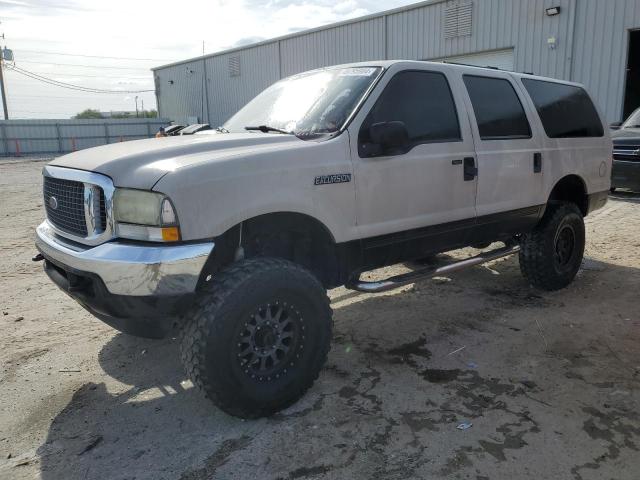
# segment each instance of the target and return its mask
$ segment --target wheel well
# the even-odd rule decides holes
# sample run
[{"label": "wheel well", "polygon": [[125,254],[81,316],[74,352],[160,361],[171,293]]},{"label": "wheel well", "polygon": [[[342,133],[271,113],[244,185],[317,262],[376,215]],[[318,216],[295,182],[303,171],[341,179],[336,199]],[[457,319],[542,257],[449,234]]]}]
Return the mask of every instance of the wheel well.
[{"label": "wheel well", "polygon": [[588,212],[588,198],[586,188],[583,180],[578,175],[568,175],[559,180],[554,187],[549,197],[549,201],[561,201],[570,202],[576,204],[584,216],[586,216]]},{"label": "wheel well", "polygon": [[337,246],[331,232],[318,220],[308,215],[291,212],[277,212],[254,217],[234,226],[215,239],[216,248],[212,257],[205,268],[207,274],[215,272],[237,260],[238,247],[241,243],[245,258],[264,256],[288,259],[303,266],[313,272],[327,288],[343,283],[342,270],[339,266]]}]

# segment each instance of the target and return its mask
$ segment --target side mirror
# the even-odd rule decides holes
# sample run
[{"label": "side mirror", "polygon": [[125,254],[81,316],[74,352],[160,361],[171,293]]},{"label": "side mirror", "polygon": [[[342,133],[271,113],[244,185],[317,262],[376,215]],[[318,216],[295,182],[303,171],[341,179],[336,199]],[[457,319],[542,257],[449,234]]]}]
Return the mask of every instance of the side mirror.
[{"label": "side mirror", "polygon": [[380,146],[384,150],[393,150],[405,148],[409,143],[409,138],[408,131],[403,121],[391,121],[372,124],[369,128],[369,131],[371,142]]},{"label": "side mirror", "polygon": [[622,122],[614,122],[610,124],[610,129],[613,130],[619,130],[622,125]]}]

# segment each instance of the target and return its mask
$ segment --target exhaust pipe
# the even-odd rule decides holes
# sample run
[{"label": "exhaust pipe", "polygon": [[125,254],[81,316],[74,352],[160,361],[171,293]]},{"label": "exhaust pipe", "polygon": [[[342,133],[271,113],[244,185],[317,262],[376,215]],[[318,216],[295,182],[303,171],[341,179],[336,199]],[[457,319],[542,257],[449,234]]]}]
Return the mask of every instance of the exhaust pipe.
[{"label": "exhaust pipe", "polygon": [[453,272],[492,261],[501,258],[512,255],[520,251],[520,246],[516,244],[509,244],[504,247],[487,252],[482,253],[476,256],[456,262],[435,268],[428,267],[378,281],[365,281],[358,279],[349,282],[346,286],[346,288],[365,293],[379,293],[395,289],[422,279]]}]

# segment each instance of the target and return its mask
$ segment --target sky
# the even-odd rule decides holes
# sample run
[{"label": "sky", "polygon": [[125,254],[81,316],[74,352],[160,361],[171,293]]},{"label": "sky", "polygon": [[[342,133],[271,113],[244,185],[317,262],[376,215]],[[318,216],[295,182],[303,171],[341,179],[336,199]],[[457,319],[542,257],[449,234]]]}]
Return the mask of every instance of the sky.
[{"label": "sky", "polygon": [[103,111],[134,111],[137,99],[139,109],[156,109],[151,67],[201,55],[203,50],[210,53],[409,4],[417,0],[263,0],[191,0],[187,2],[135,0],[0,0],[0,35],[4,32],[4,40],[0,39],[0,44],[13,50],[16,68],[57,81],[90,89],[128,91],[152,91],[137,93],[95,93],[61,88],[20,74],[7,65],[4,72],[10,118],[68,118],[87,108]]}]

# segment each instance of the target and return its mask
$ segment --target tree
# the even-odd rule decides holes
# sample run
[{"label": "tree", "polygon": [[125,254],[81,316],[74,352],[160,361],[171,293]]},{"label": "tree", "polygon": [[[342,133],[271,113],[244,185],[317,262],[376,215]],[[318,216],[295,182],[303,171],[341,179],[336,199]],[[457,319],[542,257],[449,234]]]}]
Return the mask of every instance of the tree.
[{"label": "tree", "polygon": [[85,110],[79,113],[72,118],[76,119],[99,119],[103,118],[99,110],[93,109],[85,109]]}]

